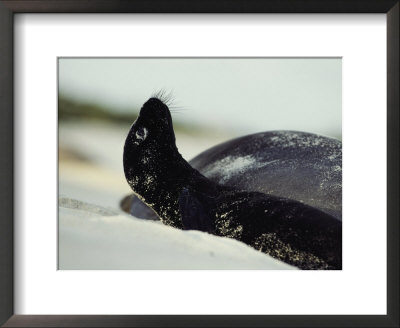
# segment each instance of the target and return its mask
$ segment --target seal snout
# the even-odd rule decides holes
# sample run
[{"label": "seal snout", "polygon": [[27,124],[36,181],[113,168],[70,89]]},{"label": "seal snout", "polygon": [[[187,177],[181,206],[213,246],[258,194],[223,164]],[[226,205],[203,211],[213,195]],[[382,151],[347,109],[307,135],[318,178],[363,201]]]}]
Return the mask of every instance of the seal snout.
[{"label": "seal snout", "polygon": [[167,105],[163,101],[156,97],[152,97],[145,102],[142,107],[136,124],[138,126],[142,126],[146,127],[148,134],[152,134],[154,137],[160,141],[165,140],[172,144],[176,143],[175,142],[175,137],[173,129],[172,119],[170,111]]},{"label": "seal snout", "polygon": [[160,99],[155,97],[150,97],[152,98],[149,98],[147,102],[143,105],[145,106],[147,105],[160,106],[166,106]]},{"label": "seal snout", "polygon": [[168,106],[162,101],[158,98],[152,97],[144,103],[141,109],[140,114],[148,114],[152,113],[153,114],[159,112],[157,113],[169,112]]}]

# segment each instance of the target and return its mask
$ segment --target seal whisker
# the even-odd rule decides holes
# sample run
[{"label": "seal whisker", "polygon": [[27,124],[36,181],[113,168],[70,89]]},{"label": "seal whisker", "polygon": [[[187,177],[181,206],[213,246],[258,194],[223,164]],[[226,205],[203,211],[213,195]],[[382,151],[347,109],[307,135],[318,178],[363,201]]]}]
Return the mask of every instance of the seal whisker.
[{"label": "seal whisker", "polygon": [[190,109],[178,106],[173,106],[175,107],[169,107],[171,113],[172,112],[182,112],[187,111]]},{"label": "seal whisker", "polygon": [[175,101],[172,90],[167,91],[166,89],[162,88],[161,89],[155,92],[151,95],[154,98],[156,98],[163,102],[163,103],[169,107],[173,105]]}]

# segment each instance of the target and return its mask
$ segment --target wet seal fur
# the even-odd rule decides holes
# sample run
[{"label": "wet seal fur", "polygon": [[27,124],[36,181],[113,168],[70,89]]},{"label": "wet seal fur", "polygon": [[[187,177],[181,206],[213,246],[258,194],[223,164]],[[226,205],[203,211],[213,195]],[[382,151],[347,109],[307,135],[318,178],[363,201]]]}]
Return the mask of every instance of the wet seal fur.
[{"label": "wet seal fur", "polygon": [[131,127],[125,142],[123,160],[124,170],[127,182],[140,199],[155,211],[163,223],[181,229],[194,229],[239,240],[278,259],[303,269],[342,269],[342,223],[331,215],[313,207],[288,198],[278,197],[255,191],[248,191],[219,184],[207,178],[194,168],[180,155],[176,146],[171,116],[168,106],[156,98],[150,98],[143,106],[137,119]]}]

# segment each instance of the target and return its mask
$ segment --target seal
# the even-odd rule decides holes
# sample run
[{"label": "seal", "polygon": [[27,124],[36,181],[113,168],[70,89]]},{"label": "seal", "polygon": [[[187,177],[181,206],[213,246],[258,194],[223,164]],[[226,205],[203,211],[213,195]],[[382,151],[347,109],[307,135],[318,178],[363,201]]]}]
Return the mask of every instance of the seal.
[{"label": "seal", "polygon": [[[294,131],[267,131],[233,139],[215,146],[201,153],[189,161],[190,165],[211,180],[220,184],[250,191],[257,191],[275,196],[293,199],[321,210],[341,220],[342,216],[342,146],[339,140],[309,133]],[[158,216],[135,196],[131,195],[123,199],[121,206],[125,211],[139,218],[157,220]]]},{"label": "seal", "polygon": [[340,220],[321,210],[293,199],[275,196],[257,191],[250,191],[220,184],[211,180],[190,165],[180,154],[176,146],[171,115],[168,106],[157,98],[151,98],[142,106],[139,116],[132,126],[125,141],[123,163],[126,180],[136,195],[157,213],[163,223],[181,229],[195,229],[221,236],[234,238],[285,262],[303,269],[342,269],[342,225]]}]

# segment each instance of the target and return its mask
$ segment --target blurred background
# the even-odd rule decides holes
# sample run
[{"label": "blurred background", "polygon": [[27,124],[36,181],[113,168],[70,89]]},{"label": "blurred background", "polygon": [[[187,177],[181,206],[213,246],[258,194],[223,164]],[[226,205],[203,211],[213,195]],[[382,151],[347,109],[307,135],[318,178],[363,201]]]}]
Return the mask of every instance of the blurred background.
[{"label": "blurred background", "polygon": [[231,138],[268,130],[296,130],[316,133],[341,139],[341,58],[312,59],[278,58],[111,58],[59,58],[58,76],[59,98],[58,107],[59,129],[59,195],[107,207],[118,208],[119,200],[130,191],[124,177],[122,166],[123,145],[130,126],[136,118],[143,103],[156,92],[163,90],[171,95],[172,114],[178,149],[187,161],[206,149]]}]

